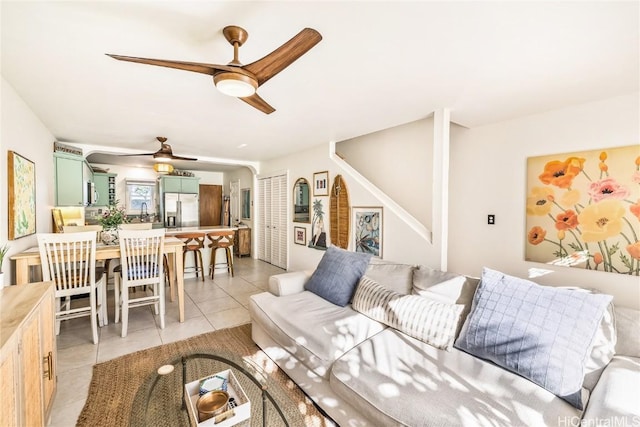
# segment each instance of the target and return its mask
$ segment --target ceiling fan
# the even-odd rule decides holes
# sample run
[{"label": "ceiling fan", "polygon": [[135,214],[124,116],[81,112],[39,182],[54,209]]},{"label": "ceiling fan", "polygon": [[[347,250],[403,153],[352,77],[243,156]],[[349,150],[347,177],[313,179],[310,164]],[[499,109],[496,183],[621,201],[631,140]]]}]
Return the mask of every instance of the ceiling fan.
[{"label": "ceiling fan", "polygon": [[249,37],[247,31],[238,26],[228,26],[223,29],[223,34],[234,49],[234,59],[226,65],[211,64],[169,60],[144,58],[107,54],[113,58],[119,60],[166,67],[201,73],[213,76],[214,83],[220,91],[227,95],[237,97],[248,104],[267,114],[271,113],[276,110],[256,93],[256,89],[280,72],[322,40],[322,36],[315,29],[305,28],[291,39],[264,57],[248,65],[243,65],[238,58],[239,49]]},{"label": "ceiling fan", "polygon": [[177,156],[173,154],[171,146],[168,144],[166,144],[167,138],[159,136],[155,138],[160,142],[161,146],[159,150],[153,153],[129,154],[124,154],[121,156],[153,156],[154,159],[158,159],[159,161],[178,160],[194,161],[198,159],[192,158],[187,157]]}]

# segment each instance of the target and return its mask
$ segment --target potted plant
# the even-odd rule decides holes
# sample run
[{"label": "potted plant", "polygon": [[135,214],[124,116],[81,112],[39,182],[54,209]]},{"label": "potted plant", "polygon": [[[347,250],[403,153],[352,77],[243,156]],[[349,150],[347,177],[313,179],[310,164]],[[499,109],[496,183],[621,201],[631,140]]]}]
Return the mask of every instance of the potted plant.
[{"label": "potted plant", "polygon": [[0,288],[4,287],[4,274],[2,270],[2,269],[4,258],[7,253],[9,249],[9,248],[8,244],[3,245],[5,246],[0,247]]},{"label": "potted plant", "polygon": [[118,201],[117,199],[102,215],[99,219],[99,223],[103,226],[103,230],[101,234],[101,239],[104,244],[109,245],[115,245],[119,244],[118,235],[118,226],[123,223],[128,223],[125,208],[121,206],[117,207]]}]

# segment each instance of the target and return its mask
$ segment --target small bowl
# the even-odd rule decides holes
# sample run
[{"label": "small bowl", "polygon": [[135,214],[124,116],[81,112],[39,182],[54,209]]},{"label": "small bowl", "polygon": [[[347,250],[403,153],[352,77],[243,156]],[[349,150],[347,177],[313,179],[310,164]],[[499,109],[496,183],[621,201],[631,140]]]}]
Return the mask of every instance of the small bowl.
[{"label": "small bowl", "polygon": [[227,392],[219,390],[215,390],[203,394],[197,401],[196,406],[198,413],[199,422],[202,422],[226,411],[228,407],[229,396]]}]

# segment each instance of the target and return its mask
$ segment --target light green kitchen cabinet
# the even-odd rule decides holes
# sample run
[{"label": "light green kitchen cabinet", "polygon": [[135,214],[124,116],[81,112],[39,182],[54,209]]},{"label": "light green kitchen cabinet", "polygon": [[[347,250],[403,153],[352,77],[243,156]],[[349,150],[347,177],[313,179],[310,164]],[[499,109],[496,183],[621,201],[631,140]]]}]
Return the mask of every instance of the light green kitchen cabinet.
[{"label": "light green kitchen cabinet", "polygon": [[118,174],[108,173],[101,173],[97,172],[93,174],[97,199],[94,205],[97,206],[109,206],[115,203],[115,179]]},{"label": "light green kitchen cabinet", "polygon": [[164,192],[174,192],[181,193],[181,177],[161,177],[161,187]]},{"label": "light green kitchen cabinet", "polygon": [[199,193],[199,182],[200,178],[183,177],[182,179],[181,177],[181,192],[184,193]]},{"label": "light green kitchen cabinet", "polygon": [[199,193],[199,182],[200,178],[196,177],[165,176],[160,178],[160,188],[162,193]]},{"label": "light green kitchen cabinet", "polygon": [[54,153],[55,194],[55,206],[84,206],[84,183],[83,174],[84,160],[82,157],[59,153]]}]

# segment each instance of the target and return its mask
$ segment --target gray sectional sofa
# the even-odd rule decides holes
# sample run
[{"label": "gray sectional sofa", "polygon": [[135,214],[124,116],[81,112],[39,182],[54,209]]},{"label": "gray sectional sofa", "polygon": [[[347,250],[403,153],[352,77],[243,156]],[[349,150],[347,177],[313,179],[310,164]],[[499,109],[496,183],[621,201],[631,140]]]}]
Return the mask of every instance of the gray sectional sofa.
[{"label": "gray sectional sofa", "polygon": [[[556,394],[526,378],[500,366],[501,361],[493,361],[475,356],[460,336],[478,337],[470,316],[477,316],[482,300],[476,293],[479,279],[435,271],[428,268],[376,260],[370,262],[363,278],[359,280],[352,303],[341,307],[304,288],[313,272],[294,272],[271,276],[268,292],[253,295],[250,300],[253,339],[339,426],[560,426],[640,426],[640,311],[606,304],[606,311],[596,320],[597,330],[580,371],[584,381],[577,396],[585,404],[582,410]],[[440,340],[434,345],[429,343],[437,334],[406,328],[406,311],[393,309],[402,298],[410,303],[437,302],[451,307],[460,316],[450,331],[457,344]],[[360,295],[364,282],[377,284],[389,291],[382,291],[386,309],[363,310],[362,305],[375,306],[375,298]],[[541,327],[553,330],[561,330],[553,322],[545,321]],[[517,308],[519,314],[527,309]]]}]

